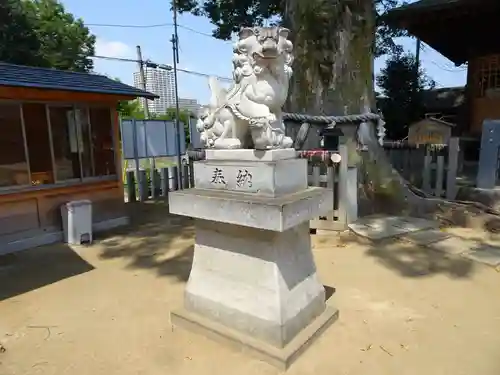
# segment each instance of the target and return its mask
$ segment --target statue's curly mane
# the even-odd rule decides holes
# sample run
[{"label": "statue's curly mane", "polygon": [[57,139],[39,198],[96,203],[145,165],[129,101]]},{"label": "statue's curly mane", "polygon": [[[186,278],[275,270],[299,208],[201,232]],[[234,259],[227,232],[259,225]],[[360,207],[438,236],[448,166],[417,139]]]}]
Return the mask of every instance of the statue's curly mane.
[{"label": "statue's curly mane", "polygon": [[246,138],[251,136],[252,144],[261,149],[289,147],[291,143],[291,138],[284,136],[284,125],[282,121],[280,109],[286,99],[290,77],[292,73],[291,65],[293,60],[292,55],[293,44],[287,39],[289,30],[280,28],[242,28],[239,40],[233,47],[233,84],[229,90],[223,89],[215,78],[209,79],[209,84],[212,95],[210,102],[210,114],[205,121],[205,129],[214,131],[205,137],[214,141],[213,146],[207,145],[208,147],[225,148],[241,148],[249,145]]}]

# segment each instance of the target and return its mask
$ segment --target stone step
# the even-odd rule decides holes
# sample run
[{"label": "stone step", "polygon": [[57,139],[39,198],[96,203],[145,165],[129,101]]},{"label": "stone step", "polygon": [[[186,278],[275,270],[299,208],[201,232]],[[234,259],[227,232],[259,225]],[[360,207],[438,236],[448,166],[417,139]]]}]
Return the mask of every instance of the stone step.
[{"label": "stone step", "polygon": [[495,267],[500,267],[500,248],[488,244],[449,235],[449,238],[430,244],[428,247],[434,250],[440,251],[450,255],[458,255],[476,262]]},{"label": "stone step", "polygon": [[402,236],[409,233],[436,228],[438,224],[433,221],[418,218],[406,217],[391,216],[387,217],[366,217],[358,220],[354,223],[347,225],[355,234],[373,241],[383,240]]},{"label": "stone step", "polygon": [[422,246],[427,246],[438,242],[442,242],[447,239],[451,237],[451,235],[436,229],[432,229],[430,230],[423,230],[415,232],[410,233],[403,236],[399,239],[406,241],[411,242],[417,245]]}]

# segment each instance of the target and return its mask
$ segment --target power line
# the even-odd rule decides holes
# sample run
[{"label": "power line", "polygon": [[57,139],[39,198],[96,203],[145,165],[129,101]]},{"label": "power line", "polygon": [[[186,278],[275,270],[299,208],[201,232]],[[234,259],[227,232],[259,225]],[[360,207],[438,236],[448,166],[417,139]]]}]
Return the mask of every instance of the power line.
[{"label": "power line", "polygon": [[100,23],[95,24],[89,23],[85,23],[85,26],[101,27],[105,27],[126,28],[155,28],[160,27],[173,26],[173,24],[171,23],[151,24],[149,25],[142,25],[122,24],[98,24]]},{"label": "power line", "polygon": [[[467,70],[466,66],[462,68],[458,67],[457,68],[446,66],[442,66],[435,61],[435,60],[430,57],[428,57],[429,61],[434,65],[440,69],[446,71],[454,73],[462,72]],[[428,50],[429,45],[423,45],[421,49],[423,51],[430,55],[431,51]]]},{"label": "power line", "polygon": [[[232,82],[232,79],[226,77],[204,73],[199,72],[187,69],[177,68],[178,71],[185,73],[207,78],[214,77],[222,81]],[[95,55],[90,58],[96,58],[100,59],[113,61],[128,62],[139,63],[139,61],[135,59],[113,57],[109,56]],[[173,70],[172,66],[168,64],[158,64],[153,62],[149,60],[145,60],[146,67],[157,68],[165,70]]]},{"label": "power line", "polygon": [[444,67],[440,65],[435,61],[434,60],[430,60],[431,63],[436,66],[442,70],[454,73],[458,73],[463,72],[467,70],[467,68],[460,68],[454,69],[446,67]]},{"label": "power line", "polygon": [[[233,80],[231,78],[215,75],[179,68],[177,68],[178,71],[189,74],[196,75],[202,77],[214,77],[222,81],[232,82]],[[90,58],[96,58],[106,60],[125,62],[129,62],[138,63],[138,60],[126,58],[122,58],[107,56],[95,55]],[[433,60],[429,60],[431,63],[440,69],[453,73],[458,73],[465,72],[468,68],[463,68],[453,69],[441,66],[437,62]],[[165,70],[171,70],[174,68],[170,65],[166,64],[160,64],[154,63],[149,60],[145,60],[145,62],[148,67],[164,69]]]},{"label": "power line", "polygon": [[[146,29],[151,28],[168,27],[172,27],[175,25],[172,23],[165,23],[145,25],[121,24],[96,24],[86,23],[85,26],[98,27],[106,27],[123,28],[127,28]],[[202,32],[184,25],[178,24],[177,27],[191,32],[197,34],[215,39],[227,43],[233,43],[230,41],[228,41],[214,38],[214,36],[210,34]]]}]

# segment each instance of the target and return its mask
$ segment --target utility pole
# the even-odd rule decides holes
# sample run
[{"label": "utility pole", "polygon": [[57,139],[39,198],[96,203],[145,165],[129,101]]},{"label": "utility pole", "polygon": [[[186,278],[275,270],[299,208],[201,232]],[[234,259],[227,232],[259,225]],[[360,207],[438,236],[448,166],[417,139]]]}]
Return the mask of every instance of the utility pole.
[{"label": "utility pole", "polygon": [[418,37],[416,43],[415,62],[415,80],[416,88],[418,91],[419,83],[419,77],[420,61],[421,41]]},{"label": "utility pole", "polygon": [[417,77],[418,77],[420,65],[420,60],[421,44],[421,40],[419,39],[418,38],[416,44],[415,63],[415,70]]},{"label": "utility pole", "polygon": [[[141,87],[145,92],[146,90],[146,77],[144,69],[144,63],[142,57],[141,47],[140,46],[136,46],[137,57],[139,72],[140,73]],[[143,108],[144,114],[146,119],[149,119],[149,110],[148,106],[147,99],[144,98],[143,105],[144,103]]]},{"label": "utility pole", "polygon": [[[141,88],[145,91],[147,90],[146,79],[146,75],[144,69],[144,62],[142,58],[142,53],[140,45],[136,46],[138,66],[140,74]],[[143,109],[145,118],[147,121],[150,117],[148,102],[148,99],[144,98],[143,101]],[[149,159],[151,170],[152,181],[154,181],[154,175],[156,172],[156,162],[154,157]],[[154,195],[155,184],[153,182],[152,190]]]},{"label": "utility pole", "polygon": [[172,0],[173,9],[174,33],[171,40],[172,43],[173,61],[174,83],[175,87],[176,119],[175,117],[176,137],[177,165],[178,169],[178,188],[183,189],[183,183],[182,176],[183,172],[182,170],[183,168],[181,160],[181,137],[179,115],[180,115],[178,95],[178,84],[177,65],[179,62],[178,39],[177,14],[177,7],[176,0]]}]

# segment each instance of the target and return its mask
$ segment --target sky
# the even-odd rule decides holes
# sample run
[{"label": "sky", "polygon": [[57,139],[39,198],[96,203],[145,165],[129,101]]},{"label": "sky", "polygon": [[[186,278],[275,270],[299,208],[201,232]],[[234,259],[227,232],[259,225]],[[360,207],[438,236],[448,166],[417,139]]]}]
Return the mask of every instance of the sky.
[{"label": "sky", "polygon": [[[171,38],[173,31],[172,23],[173,19],[168,0],[61,0],[67,10],[77,18],[82,18],[96,38],[96,55],[132,59],[136,59],[136,46],[141,46],[143,60],[149,59],[156,63],[173,64]],[[196,17],[188,14],[178,16],[178,30],[180,51],[179,58],[179,67],[188,70],[231,78],[232,42],[219,40],[210,37],[213,27],[205,17]],[[437,87],[449,87],[465,85],[466,71],[463,67],[456,68],[453,63],[425,44],[421,53],[421,65],[437,83]],[[210,95],[207,78],[180,72],[178,76],[179,97],[184,98],[195,98],[203,105],[208,102]],[[133,84],[133,72],[137,71],[137,64],[130,62],[112,61],[100,59],[95,59],[94,71],[118,78],[124,83]],[[398,40],[409,51],[415,51],[416,40],[408,38]],[[163,25],[156,27],[111,27],[99,26],[95,24],[148,26]],[[375,61],[375,68],[377,73],[384,65],[385,58],[380,58]]]}]

